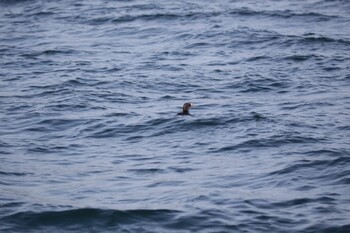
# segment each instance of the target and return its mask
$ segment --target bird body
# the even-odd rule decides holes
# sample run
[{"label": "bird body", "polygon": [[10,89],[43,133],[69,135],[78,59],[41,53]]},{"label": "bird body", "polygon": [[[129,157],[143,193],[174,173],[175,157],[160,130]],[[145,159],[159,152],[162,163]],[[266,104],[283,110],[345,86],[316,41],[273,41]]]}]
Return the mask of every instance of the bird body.
[{"label": "bird body", "polygon": [[178,113],[178,115],[192,115],[189,113],[189,109],[193,106],[191,103],[185,103],[183,106],[182,112]]}]

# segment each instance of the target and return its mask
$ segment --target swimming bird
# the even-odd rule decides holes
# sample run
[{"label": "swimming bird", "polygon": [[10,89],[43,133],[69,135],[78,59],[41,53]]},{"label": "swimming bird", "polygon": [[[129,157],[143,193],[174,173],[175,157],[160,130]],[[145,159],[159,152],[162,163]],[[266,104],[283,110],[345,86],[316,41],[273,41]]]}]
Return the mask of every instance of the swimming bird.
[{"label": "swimming bird", "polygon": [[182,112],[178,113],[178,115],[192,115],[189,113],[189,109],[193,106],[192,103],[185,103],[183,106]]}]

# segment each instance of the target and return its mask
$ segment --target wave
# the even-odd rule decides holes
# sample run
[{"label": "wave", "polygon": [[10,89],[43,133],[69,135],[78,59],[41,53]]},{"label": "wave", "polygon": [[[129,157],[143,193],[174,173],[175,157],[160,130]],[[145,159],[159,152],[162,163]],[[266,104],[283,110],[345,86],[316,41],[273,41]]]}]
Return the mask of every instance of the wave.
[{"label": "wave", "polygon": [[[87,208],[58,211],[31,212],[31,211],[14,213],[0,218],[0,230],[7,232],[35,232],[42,231],[75,232],[89,231],[96,232],[134,232],[138,231],[145,232],[194,232],[211,230],[211,232],[239,232],[269,230],[273,229],[279,232],[300,232],[300,228],[295,225],[307,225],[301,230],[304,232],[329,232],[328,230],[334,230],[330,232],[346,232],[350,229],[350,224],[334,226],[318,224],[319,225],[310,224],[310,221],[293,220],[289,218],[276,215],[271,215],[261,210],[273,208],[285,210],[287,208],[300,206],[315,203],[333,203],[332,198],[323,198],[316,199],[308,199],[310,198],[299,199],[283,202],[267,203],[262,200],[248,200],[245,202],[247,206],[252,206],[251,210],[238,211],[234,216],[230,216],[226,210],[208,208],[207,210],[197,211],[193,213],[185,213],[181,211],[168,209],[152,209],[118,210]],[[287,227],[288,225],[288,230],[281,230]]]},{"label": "wave", "polygon": [[291,19],[289,18],[297,19],[299,18],[317,21],[317,22],[333,20],[337,19],[342,17],[336,15],[328,15],[317,12],[298,12],[290,10],[279,11],[279,10],[272,11],[264,10],[254,10],[250,8],[246,7],[232,9],[220,10],[214,10],[210,11],[206,10],[201,11],[181,12],[172,11],[168,12],[164,12],[165,9],[155,6],[148,5],[144,5],[139,10],[138,5],[133,5],[133,11],[155,10],[153,13],[143,14],[129,14],[121,15],[117,17],[109,16],[102,17],[98,17],[91,19],[84,19],[92,25],[98,25],[106,23],[127,23],[132,22],[137,20],[148,21],[158,21],[189,20],[204,20],[210,18],[216,18],[234,16],[239,16],[256,17],[263,16],[275,18]]},{"label": "wave", "polygon": [[[167,12],[163,12],[163,9],[158,9],[160,12],[156,12],[147,14],[130,14],[120,15],[116,17],[114,16],[97,17],[90,19],[85,18],[82,22],[84,23],[86,22],[92,25],[99,25],[108,23],[117,24],[129,23],[135,21],[168,21],[181,20],[185,19],[188,20],[192,20],[211,17],[214,17],[220,14],[220,12],[191,12],[187,13]],[[137,7],[132,9],[137,11]],[[157,8],[153,8],[150,10],[154,10]],[[142,10],[144,9],[139,9]]]},{"label": "wave", "polygon": [[82,209],[76,209],[60,211],[53,211],[35,212],[29,211],[16,213],[2,217],[0,220],[1,225],[0,229],[6,231],[27,232],[34,232],[51,229],[53,231],[65,231],[72,232],[88,230],[100,231],[111,230],[140,230],[149,228],[153,226],[156,228],[165,223],[172,222],[176,215],[178,215],[180,212],[176,210],[158,209],[152,210],[147,209],[125,210],[111,210],[88,208],[84,208]]},{"label": "wave", "polygon": [[278,78],[276,78],[264,77],[259,75],[255,75],[255,76],[244,77],[237,81],[230,83],[227,84],[223,87],[226,89],[233,89],[241,93],[252,93],[267,92],[274,91],[278,92],[287,91],[291,85],[291,81],[283,78],[276,77]]},{"label": "wave", "polygon": [[[285,167],[281,169],[274,171],[266,175],[266,177],[274,177],[274,179],[278,176],[286,177],[287,174],[289,180],[291,175],[295,175],[299,178],[295,179],[298,180],[302,177],[306,175],[309,182],[314,181],[318,183],[321,181],[325,184],[340,185],[350,185],[350,171],[347,170],[347,168],[350,164],[350,158],[346,157],[339,157],[335,159],[313,160],[301,160]],[[304,189],[305,187],[303,186],[296,189]]]},{"label": "wave", "polygon": [[244,7],[242,8],[235,9],[228,12],[233,15],[253,16],[257,16],[261,15],[266,16],[277,18],[304,18],[302,19],[309,18],[314,19],[318,21],[325,21],[332,20],[340,17],[336,15],[328,15],[316,12],[298,12],[290,10],[285,10],[281,11],[277,10],[273,11],[264,10],[260,11],[251,9],[252,8]]},{"label": "wave", "polygon": [[14,172],[10,172],[0,171],[0,175],[11,176],[22,176],[31,175],[34,173],[24,173]]},{"label": "wave", "polygon": [[29,0],[0,0],[0,4],[10,4],[8,5],[13,4],[14,4],[26,2]]},{"label": "wave", "polygon": [[259,199],[250,199],[243,201],[246,203],[257,208],[262,209],[279,209],[296,208],[297,206],[301,206],[314,203],[319,204],[319,203],[326,204],[334,204],[337,200],[333,198],[325,196],[324,197],[314,198],[297,198],[285,201],[271,202],[267,200]]},{"label": "wave", "polygon": [[297,135],[293,135],[279,134],[280,135],[276,135],[269,137],[271,138],[264,138],[244,140],[244,141],[234,145],[231,145],[218,148],[211,148],[210,151],[212,153],[220,153],[237,150],[241,150],[244,149],[245,151],[249,151],[254,150],[257,148],[273,148],[280,147],[284,145],[297,144],[303,144],[318,143],[323,140],[321,139],[310,137],[306,137]]},{"label": "wave", "polygon": [[39,51],[32,51],[29,53],[27,52],[20,55],[23,57],[29,59],[36,59],[36,58],[45,56],[48,57],[58,55],[64,55],[62,56],[70,55],[74,54],[75,55],[80,53],[80,51],[72,49],[66,48],[57,48],[55,49],[50,49]]},{"label": "wave", "polygon": [[[350,40],[343,38],[336,38],[329,36],[321,35],[313,33],[307,33],[299,36],[291,35],[281,35],[280,40],[276,45],[281,46],[287,46],[289,47],[295,45],[308,46],[312,45],[317,46],[325,46],[325,44],[332,45],[332,44],[342,46],[349,46],[350,44]],[[317,55],[313,54],[313,56],[319,57]]]},{"label": "wave", "polygon": [[[262,120],[266,120],[266,116],[260,113],[252,112],[249,114],[238,116],[233,115],[217,116],[213,115],[205,118],[197,118],[195,114],[185,117],[177,116],[176,112],[174,112],[172,117],[160,117],[147,120],[145,119],[140,119],[135,123],[130,123],[128,124],[108,121],[108,123],[104,120],[99,120],[89,123],[85,128],[80,130],[80,136],[84,135],[89,138],[103,138],[124,136],[126,140],[138,140],[144,137],[153,137],[177,133],[187,132],[189,130],[199,130],[212,127],[223,128],[229,125],[245,122],[254,122]],[[134,132],[138,132],[138,135],[134,135]],[[129,136],[130,133],[133,136]]]}]

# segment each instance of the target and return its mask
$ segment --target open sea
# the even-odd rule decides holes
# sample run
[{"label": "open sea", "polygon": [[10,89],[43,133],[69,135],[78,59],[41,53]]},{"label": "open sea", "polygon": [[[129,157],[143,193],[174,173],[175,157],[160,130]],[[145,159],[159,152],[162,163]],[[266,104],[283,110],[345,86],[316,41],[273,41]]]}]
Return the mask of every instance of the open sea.
[{"label": "open sea", "polygon": [[[265,232],[298,233],[350,233],[350,1],[344,0],[240,0],[115,0],[63,1],[25,0],[0,0],[0,232],[61,232],[188,233]],[[193,103],[190,116],[177,116],[185,102]]]}]

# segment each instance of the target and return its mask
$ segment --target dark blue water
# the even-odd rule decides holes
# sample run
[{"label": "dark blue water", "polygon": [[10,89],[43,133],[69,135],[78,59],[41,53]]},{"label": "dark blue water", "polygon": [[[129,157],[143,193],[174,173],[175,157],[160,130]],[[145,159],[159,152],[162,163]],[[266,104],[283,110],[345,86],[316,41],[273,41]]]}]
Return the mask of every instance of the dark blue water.
[{"label": "dark blue water", "polygon": [[[0,232],[346,232],[350,230],[350,2],[325,0],[295,1],[229,1],[184,1],[108,1],[104,0],[82,1],[48,1],[0,0]],[[192,116],[177,116],[184,102],[193,102]]]}]

